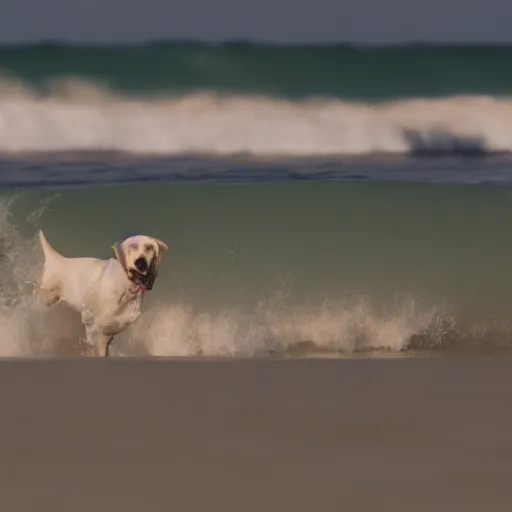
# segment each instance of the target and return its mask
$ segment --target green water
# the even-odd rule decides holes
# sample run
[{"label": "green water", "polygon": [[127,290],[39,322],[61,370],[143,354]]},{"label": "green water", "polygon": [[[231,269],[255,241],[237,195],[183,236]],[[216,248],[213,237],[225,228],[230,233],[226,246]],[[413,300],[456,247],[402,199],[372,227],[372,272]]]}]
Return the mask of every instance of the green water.
[{"label": "green water", "polygon": [[68,256],[109,257],[111,244],[128,231],[150,234],[165,241],[170,247],[153,296],[192,304],[200,309],[213,310],[226,306],[249,309],[278,292],[285,293],[292,303],[315,303],[362,295],[381,305],[392,303],[395,298],[410,295],[424,304],[448,304],[452,311],[484,318],[496,316],[507,319],[512,296],[512,194],[509,188],[447,186],[418,184],[354,183],[289,183],[285,184],[219,185],[147,185],[63,190],[50,203],[34,226],[23,221],[43,197],[52,196],[53,192],[26,192],[15,206],[14,219],[27,236],[33,236],[35,227],[42,227],[53,245]]}]

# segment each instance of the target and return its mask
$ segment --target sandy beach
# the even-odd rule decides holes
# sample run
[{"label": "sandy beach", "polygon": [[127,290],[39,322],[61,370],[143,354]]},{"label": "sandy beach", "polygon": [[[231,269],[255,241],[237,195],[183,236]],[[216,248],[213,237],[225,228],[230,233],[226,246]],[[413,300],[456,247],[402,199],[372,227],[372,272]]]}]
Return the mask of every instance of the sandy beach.
[{"label": "sandy beach", "polygon": [[234,511],[388,510],[399,511],[509,511],[512,505],[512,408],[512,360],[511,356],[443,358],[255,360],[69,359],[7,360],[0,362],[0,399],[2,414],[0,504],[2,511],[100,511],[124,512],[225,510]]}]

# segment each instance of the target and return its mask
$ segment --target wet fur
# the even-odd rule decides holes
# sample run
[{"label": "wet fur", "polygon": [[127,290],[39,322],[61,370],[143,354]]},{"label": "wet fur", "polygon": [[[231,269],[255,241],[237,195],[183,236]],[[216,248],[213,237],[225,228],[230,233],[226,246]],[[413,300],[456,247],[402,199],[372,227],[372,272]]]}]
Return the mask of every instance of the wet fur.
[{"label": "wet fur", "polygon": [[109,346],[114,336],[123,331],[140,316],[142,301],[145,289],[129,278],[133,263],[140,254],[132,248],[140,245],[145,247],[154,246],[154,253],[147,271],[152,273],[148,290],[152,288],[163,252],[167,251],[167,246],[161,241],[145,236],[135,236],[124,241],[119,250],[121,262],[116,258],[105,260],[87,257],[77,258],[69,258],[62,255],[51,246],[41,230],[39,237],[44,256],[44,266],[40,286],[40,292],[48,306],[63,302],[79,313],[86,332],[86,341],[97,356],[104,357],[108,355]]}]

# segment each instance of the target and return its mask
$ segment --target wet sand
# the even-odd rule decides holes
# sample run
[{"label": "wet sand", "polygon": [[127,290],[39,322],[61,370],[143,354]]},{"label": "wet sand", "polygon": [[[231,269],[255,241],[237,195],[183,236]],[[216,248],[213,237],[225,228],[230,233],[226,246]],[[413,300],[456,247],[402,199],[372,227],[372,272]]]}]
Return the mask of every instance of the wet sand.
[{"label": "wet sand", "polygon": [[76,512],[89,511],[141,512],[164,511],[360,511],[512,511],[512,358],[508,356],[446,358],[257,360],[225,361],[214,360],[58,359],[0,361],[1,448],[0,505],[1,511]]}]

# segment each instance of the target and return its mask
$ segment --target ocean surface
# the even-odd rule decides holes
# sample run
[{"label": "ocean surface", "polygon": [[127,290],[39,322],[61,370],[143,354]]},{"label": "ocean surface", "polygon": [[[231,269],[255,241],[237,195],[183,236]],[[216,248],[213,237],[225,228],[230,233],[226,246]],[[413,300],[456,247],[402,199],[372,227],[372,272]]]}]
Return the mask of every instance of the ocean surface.
[{"label": "ocean surface", "polygon": [[35,233],[42,227],[51,243],[67,256],[111,257],[111,245],[127,232],[141,232],[163,239],[170,247],[154,289],[145,299],[145,314],[112,344],[113,353],[121,355],[262,357],[319,354],[422,354],[506,350],[512,348],[512,95],[512,47],[444,46],[269,46],[238,42],[219,44],[161,42],[136,46],[72,46],[49,44],[0,47],[0,356],[80,354],[81,324],[64,306],[47,310],[34,295],[43,262]]}]

